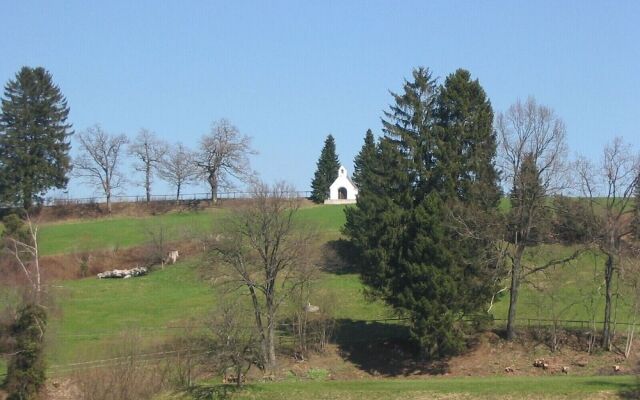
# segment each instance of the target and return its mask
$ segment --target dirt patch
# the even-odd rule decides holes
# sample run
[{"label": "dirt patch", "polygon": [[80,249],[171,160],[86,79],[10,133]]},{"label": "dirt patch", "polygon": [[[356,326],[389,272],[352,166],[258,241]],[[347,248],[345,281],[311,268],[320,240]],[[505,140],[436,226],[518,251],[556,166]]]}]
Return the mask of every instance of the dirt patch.
[{"label": "dirt patch", "polygon": [[[202,211],[211,208],[219,208],[223,207],[232,208],[247,203],[250,199],[219,199],[214,207],[209,200],[183,200],[179,202],[171,201],[152,201],[148,203],[143,201],[133,202],[120,202],[112,203],[112,214],[107,213],[106,204],[98,203],[89,203],[77,204],[71,203],[59,204],[43,207],[35,211],[33,216],[41,223],[57,222],[73,220],[87,220],[114,217],[143,217],[159,215],[174,212],[191,212]],[[301,199],[301,206],[306,207],[314,204],[309,199]],[[9,213],[10,209],[4,209],[0,211],[0,216]]]},{"label": "dirt patch", "polygon": [[128,202],[112,203],[112,214],[107,213],[106,204],[97,203],[75,204],[63,204],[44,207],[38,210],[36,217],[43,223],[85,219],[95,219],[118,216],[121,217],[141,217],[165,214],[171,212],[190,212],[203,210],[210,207],[210,202],[202,200],[196,200],[192,201],[182,201],[178,203],[174,201],[153,201],[149,203],[143,202]]},{"label": "dirt patch", "polygon": [[[637,350],[628,360],[614,352],[601,352],[589,354],[582,350],[566,347],[554,353],[550,351],[546,345],[533,339],[534,333],[521,332],[519,339],[513,342],[507,341],[495,332],[489,331],[480,335],[473,345],[464,354],[435,362],[421,361],[418,356],[417,349],[409,344],[400,340],[372,341],[361,349],[335,344],[328,346],[325,352],[310,355],[304,362],[282,355],[280,362],[279,380],[292,377],[309,378],[309,371],[320,369],[326,370],[328,379],[347,380],[352,379],[394,377],[416,378],[435,375],[454,376],[533,376],[564,375],[561,367],[566,367],[566,374],[588,376],[597,375],[636,374],[640,355]],[[537,368],[533,366],[534,361],[543,358],[548,368]],[[620,372],[614,372],[613,365],[620,365]]]},{"label": "dirt patch", "polygon": [[[44,285],[51,282],[95,276],[101,272],[116,269],[129,269],[139,266],[151,266],[155,251],[151,246],[140,246],[130,248],[88,251],[83,253],[55,255],[40,257],[40,263]],[[0,273],[3,277],[3,282],[12,285],[22,285],[27,283],[25,277],[20,268],[13,259],[7,257],[0,260]],[[182,241],[165,244],[166,249],[173,250],[178,250],[182,259],[196,256],[202,252],[201,244],[196,241]],[[86,261],[86,268],[82,267],[83,261]]]},{"label": "dirt patch", "polygon": [[81,398],[81,394],[77,386],[69,379],[49,379],[47,383],[45,388],[43,398],[49,400],[76,400]]}]

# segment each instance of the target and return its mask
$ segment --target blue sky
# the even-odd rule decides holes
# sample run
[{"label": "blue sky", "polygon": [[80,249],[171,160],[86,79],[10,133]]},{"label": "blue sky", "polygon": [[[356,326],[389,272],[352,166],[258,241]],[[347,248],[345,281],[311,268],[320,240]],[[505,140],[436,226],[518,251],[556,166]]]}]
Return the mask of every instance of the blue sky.
[{"label": "blue sky", "polygon": [[[534,95],[539,103],[551,106],[566,122],[571,154],[581,153],[593,158],[598,157],[604,144],[617,135],[638,146],[640,139],[640,1],[549,1],[179,1],[0,1],[3,12],[0,40],[0,82],[11,79],[22,65],[43,66],[50,71],[71,105],[70,120],[78,132],[97,122],[110,132],[133,135],[144,126],[169,141],[181,141],[194,148],[200,136],[208,132],[212,121],[225,117],[231,120],[242,132],[253,137],[253,145],[261,153],[253,158],[253,166],[267,182],[283,179],[307,191],[326,134],[334,134],[340,159],[349,169],[368,128],[380,135],[380,117],[392,100],[388,90],[398,91],[415,66],[428,66],[440,79],[459,68],[466,68],[483,84],[496,112],[504,110],[518,98]],[[90,195],[93,191],[72,180],[69,193],[75,196]],[[160,183],[154,192],[167,194],[168,190]],[[142,189],[130,188],[127,193],[141,193]],[[200,191],[195,186],[185,191]]]}]

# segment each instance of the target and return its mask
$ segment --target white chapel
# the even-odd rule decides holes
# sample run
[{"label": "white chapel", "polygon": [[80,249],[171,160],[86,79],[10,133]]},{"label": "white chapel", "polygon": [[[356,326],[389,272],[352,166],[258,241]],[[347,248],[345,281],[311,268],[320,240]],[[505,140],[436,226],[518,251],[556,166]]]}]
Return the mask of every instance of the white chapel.
[{"label": "white chapel", "polygon": [[358,193],[358,189],[349,176],[345,167],[344,166],[340,166],[337,179],[330,185],[330,194],[329,199],[325,200],[325,204],[352,204],[356,203]]}]

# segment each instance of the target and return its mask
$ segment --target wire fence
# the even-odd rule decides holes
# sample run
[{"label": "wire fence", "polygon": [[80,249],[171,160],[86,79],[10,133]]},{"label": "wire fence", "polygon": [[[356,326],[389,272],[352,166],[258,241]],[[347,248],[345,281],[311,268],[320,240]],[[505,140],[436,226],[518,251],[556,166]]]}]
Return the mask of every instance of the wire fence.
[{"label": "wire fence", "polygon": [[[213,351],[203,348],[185,348],[171,350],[140,353],[128,356],[103,358],[50,365],[49,370],[52,375],[61,375],[81,369],[90,368],[101,368],[117,366],[124,363],[145,363],[177,357],[188,352],[191,356],[206,355]],[[349,337],[339,333],[340,339],[334,338],[333,342],[348,343],[350,344],[378,340],[385,340],[395,338],[390,335],[393,325],[405,325],[409,322],[409,318],[396,317],[362,320],[337,320],[334,332],[344,328],[350,324],[357,324],[357,333]],[[545,328],[555,326],[565,329],[591,329],[595,326],[598,332],[603,325],[603,321],[549,319],[535,318],[520,318],[515,321],[520,328]],[[155,336],[164,336],[179,335],[183,331],[210,327],[205,324],[196,324],[194,325],[145,326],[137,326],[136,330],[153,331]],[[105,332],[98,331],[74,334],[56,335],[59,339],[74,340],[94,340],[99,337],[101,341],[110,337],[115,338],[122,336],[122,332]],[[372,335],[362,331],[364,326],[373,324],[381,324],[389,328]],[[293,325],[289,323],[282,323],[277,325],[281,334],[280,343],[288,342],[285,337]],[[493,322],[494,329],[506,326],[507,319],[495,318]],[[628,327],[637,324],[630,322],[615,322],[613,327]],[[0,378],[4,378],[7,374],[0,370]],[[0,357],[7,357],[11,354],[0,354]],[[471,322],[471,318],[462,321]]]},{"label": "wire fence", "polygon": [[[178,195],[174,194],[150,195],[150,202],[180,202],[185,203],[190,202],[211,201],[211,192],[201,192],[199,193],[187,193]],[[106,203],[106,197],[102,196],[96,196],[94,197],[81,197],[77,198],[71,197],[49,197],[44,199],[44,206],[84,205],[85,204],[101,204]],[[217,200],[223,200],[244,199],[251,198],[255,192],[247,191],[229,191],[227,192],[219,192],[217,195]],[[113,195],[111,198],[113,203],[146,203],[148,198],[144,195]],[[311,196],[311,191],[292,191],[283,193],[293,197],[302,198],[307,198]]]}]

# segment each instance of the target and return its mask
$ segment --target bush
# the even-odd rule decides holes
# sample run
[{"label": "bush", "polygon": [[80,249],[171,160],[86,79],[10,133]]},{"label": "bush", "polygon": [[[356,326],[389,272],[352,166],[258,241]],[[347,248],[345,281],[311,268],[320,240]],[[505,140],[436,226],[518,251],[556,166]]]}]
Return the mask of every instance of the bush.
[{"label": "bush", "polygon": [[43,354],[44,346],[44,335],[46,324],[46,313],[43,307],[33,304],[28,304],[21,309],[17,320],[11,327],[11,334],[15,339],[16,343],[13,356],[10,360],[5,383],[5,389],[9,394],[7,400],[25,400],[36,399],[39,392],[45,382],[45,366]]}]

